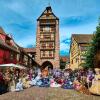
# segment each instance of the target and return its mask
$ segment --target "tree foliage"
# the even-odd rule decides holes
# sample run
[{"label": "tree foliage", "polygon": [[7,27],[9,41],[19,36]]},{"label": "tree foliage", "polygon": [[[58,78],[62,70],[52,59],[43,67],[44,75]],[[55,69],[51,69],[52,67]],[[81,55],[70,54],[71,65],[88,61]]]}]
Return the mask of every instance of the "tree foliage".
[{"label": "tree foliage", "polygon": [[84,67],[87,68],[93,68],[96,66],[94,65],[95,57],[96,53],[100,50],[100,18],[99,20],[99,25],[96,27],[96,31],[93,35],[93,37],[89,47],[88,48],[87,52],[85,56],[86,56]]}]

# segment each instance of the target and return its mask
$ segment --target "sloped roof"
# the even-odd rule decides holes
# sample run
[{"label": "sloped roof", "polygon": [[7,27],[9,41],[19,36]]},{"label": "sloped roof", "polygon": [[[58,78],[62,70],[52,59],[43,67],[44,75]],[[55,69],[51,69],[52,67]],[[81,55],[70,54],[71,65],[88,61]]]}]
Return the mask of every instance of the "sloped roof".
[{"label": "sloped roof", "polygon": [[0,47],[2,47],[6,49],[8,49],[12,51],[14,51],[18,53],[20,51],[18,50],[17,49],[13,47],[8,45],[5,43],[0,39]]},{"label": "sloped roof", "polygon": [[4,31],[2,27],[0,27],[0,34],[6,34]]},{"label": "sloped roof", "polygon": [[69,57],[67,56],[60,56],[60,60],[62,60],[64,62],[69,62]]},{"label": "sloped roof", "polygon": [[[0,47],[14,51],[18,53],[20,51],[16,49],[18,48],[16,48],[14,42],[13,45],[8,45],[5,41],[5,39],[4,41],[1,37],[0,40]],[[3,29],[4,28],[0,27],[0,33],[2,38],[2,35],[4,35],[8,38],[9,38],[13,41],[14,41],[12,37],[9,36],[9,34],[6,34]]]},{"label": "sloped roof", "polygon": [[23,48],[25,52],[30,53],[35,53],[36,52],[36,48]]},{"label": "sloped roof", "polygon": [[[54,18],[55,19],[59,20],[60,19],[56,16],[55,15],[52,11],[52,10],[51,6],[50,6],[46,7],[46,8],[42,14],[41,14],[37,20],[41,19],[45,19],[41,17],[44,15],[52,15]],[[51,11],[50,12],[50,13],[47,12]]]},{"label": "sloped roof", "polygon": [[92,39],[93,35],[94,34],[72,34],[72,38],[74,38],[78,44],[83,43],[90,43]]}]

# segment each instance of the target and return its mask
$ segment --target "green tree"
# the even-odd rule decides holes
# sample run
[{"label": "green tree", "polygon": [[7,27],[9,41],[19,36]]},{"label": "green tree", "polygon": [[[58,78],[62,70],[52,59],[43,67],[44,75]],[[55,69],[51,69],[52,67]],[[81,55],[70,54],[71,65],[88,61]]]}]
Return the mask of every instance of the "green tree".
[{"label": "green tree", "polygon": [[86,58],[84,66],[86,68],[93,68],[96,66],[94,65],[95,57],[96,53],[100,50],[100,18],[99,20],[99,24],[96,28],[96,32],[93,34],[93,38],[91,42],[89,47],[88,48],[86,55]]}]

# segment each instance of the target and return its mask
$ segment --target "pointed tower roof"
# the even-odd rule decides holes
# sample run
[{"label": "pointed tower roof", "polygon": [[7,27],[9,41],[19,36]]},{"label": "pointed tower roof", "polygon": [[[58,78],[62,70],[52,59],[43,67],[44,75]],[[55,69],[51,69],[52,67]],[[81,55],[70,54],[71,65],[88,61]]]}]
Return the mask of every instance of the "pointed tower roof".
[{"label": "pointed tower roof", "polygon": [[56,16],[55,15],[52,11],[52,10],[51,6],[50,6],[46,7],[46,9],[44,11],[37,20],[46,19],[54,19],[58,20],[60,19]]}]

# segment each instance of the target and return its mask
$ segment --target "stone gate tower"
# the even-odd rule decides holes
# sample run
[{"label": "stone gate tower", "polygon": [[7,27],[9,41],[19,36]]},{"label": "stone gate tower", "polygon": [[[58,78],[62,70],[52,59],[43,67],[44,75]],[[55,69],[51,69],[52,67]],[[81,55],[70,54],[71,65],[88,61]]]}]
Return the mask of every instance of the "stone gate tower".
[{"label": "stone gate tower", "polygon": [[36,36],[37,34],[36,39],[36,60],[40,65],[40,66],[44,68],[48,66],[49,67],[55,68],[59,68],[60,67],[60,63],[59,50],[60,49],[59,46],[59,20],[52,11],[52,9],[49,5],[49,7],[46,7],[46,9],[44,11],[37,20],[37,32]]}]

